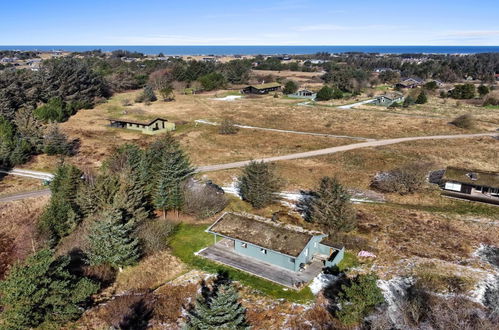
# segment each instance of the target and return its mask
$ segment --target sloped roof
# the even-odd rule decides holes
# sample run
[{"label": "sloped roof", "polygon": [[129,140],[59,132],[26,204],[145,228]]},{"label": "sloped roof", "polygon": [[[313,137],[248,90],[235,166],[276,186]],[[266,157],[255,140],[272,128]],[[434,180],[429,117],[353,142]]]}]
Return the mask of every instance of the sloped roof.
[{"label": "sloped roof", "polygon": [[108,120],[110,121],[126,123],[142,125],[148,126],[159,120],[165,121],[169,121],[167,119],[161,118],[158,117],[148,122],[144,121],[135,121],[124,119],[117,119],[109,118]]},{"label": "sloped roof", "polygon": [[281,84],[280,84],[276,82],[272,82],[272,83],[261,84],[257,85],[250,85],[247,87],[253,87],[257,89],[264,89],[277,87],[281,87]]},{"label": "sloped roof", "polygon": [[403,97],[403,95],[402,93],[394,92],[393,93],[389,93],[382,95],[377,96],[377,98],[379,98],[383,97],[387,98],[391,100],[395,100],[395,99]]},{"label": "sloped roof", "polygon": [[447,181],[452,181],[474,185],[492,187],[499,187],[499,172],[483,171],[471,169],[467,169],[454,167],[448,167],[445,172],[442,180]]},{"label": "sloped roof", "polygon": [[300,227],[278,223],[268,219],[248,214],[224,213],[207,231],[209,232],[236,239],[285,254],[290,256],[297,257],[303,250],[312,237],[318,235],[324,235],[319,232],[313,232],[305,230]]}]

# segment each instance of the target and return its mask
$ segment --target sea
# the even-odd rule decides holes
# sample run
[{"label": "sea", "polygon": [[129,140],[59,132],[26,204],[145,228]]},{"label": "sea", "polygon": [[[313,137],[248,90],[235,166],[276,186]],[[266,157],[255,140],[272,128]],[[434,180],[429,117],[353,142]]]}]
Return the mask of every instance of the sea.
[{"label": "sea", "polygon": [[51,45],[46,45],[42,46],[32,45],[18,46],[0,45],[0,50],[43,51],[65,51],[80,52],[100,49],[104,52],[110,52],[118,49],[141,53],[149,55],[153,55],[161,53],[168,56],[187,55],[203,55],[207,56],[212,55],[283,55],[283,54],[290,55],[313,54],[320,52],[336,53],[357,52],[387,54],[414,54],[418,53],[431,54],[467,54],[499,52],[499,46],[311,46],[232,46],[211,45],[195,46],[142,46],[120,45],[75,45],[71,46]]}]

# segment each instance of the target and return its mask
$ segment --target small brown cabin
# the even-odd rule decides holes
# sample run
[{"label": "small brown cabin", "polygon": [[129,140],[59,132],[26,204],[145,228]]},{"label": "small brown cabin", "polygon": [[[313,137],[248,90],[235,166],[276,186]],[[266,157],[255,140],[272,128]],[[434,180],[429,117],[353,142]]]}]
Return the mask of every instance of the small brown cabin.
[{"label": "small brown cabin", "polygon": [[246,87],[242,90],[242,93],[249,94],[268,94],[269,92],[273,92],[278,91],[281,89],[281,85],[278,83],[269,83],[265,84],[255,85],[250,85]]},{"label": "small brown cabin", "polygon": [[449,196],[463,198],[471,200],[490,203],[499,205],[499,172],[495,172],[475,170],[453,167],[448,167],[443,176],[441,182],[441,187],[443,190],[443,194]]}]

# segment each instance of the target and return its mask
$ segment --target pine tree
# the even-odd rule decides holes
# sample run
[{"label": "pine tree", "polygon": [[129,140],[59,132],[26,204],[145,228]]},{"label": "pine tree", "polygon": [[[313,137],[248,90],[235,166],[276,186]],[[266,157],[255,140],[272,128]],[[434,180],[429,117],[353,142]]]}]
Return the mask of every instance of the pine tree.
[{"label": "pine tree", "polygon": [[63,237],[69,234],[75,227],[81,219],[81,211],[76,200],[78,189],[82,182],[82,172],[74,166],[67,164],[61,164],[56,170],[54,177],[50,185],[52,195],[48,205],[41,216],[39,224],[41,230],[49,235],[53,244],[55,244]]},{"label": "pine tree", "polygon": [[119,189],[114,196],[113,207],[124,211],[126,217],[125,221],[128,222],[132,221],[134,225],[138,224],[150,217],[149,207],[146,195],[138,174],[130,170],[125,170],[120,174],[119,181]]},{"label": "pine tree", "polygon": [[95,293],[98,288],[98,284],[86,278],[78,278],[68,272],[69,257],[60,257],[56,259],[52,251],[48,250],[42,250],[26,260],[24,264],[19,264],[13,267],[4,281],[0,283],[0,304],[5,308],[0,315],[0,329],[19,329],[34,328],[44,322],[53,322],[60,323],[77,319],[81,314],[84,306],[90,295]]},{"label": "pine tree", "polygon": [[249,328],[245,315],[246,310],[238,301],[239,299],[237,290],[228,278],[220,281],[220,274],[211,289],[203,284],[202,293],[197,299],[196,304],[188,312],[188,316],[187,329],[245,329]]},{"label": "pine tree", "polygon": [[276,200],[276,194],[279,190],[281,186],[280,180],[276,175],[273,165],[262,162],[255,162],[253,161],[245,167],[242,174],[238,180],[238,188],[242,199],[250,203],[254,208],[261,208],[270,204]]},{"label": "pine tree", "polygon": [[310,202],[310,218],[312,222],[315,222],[325,226],[334,231],[349,231],[355,228],[356,224],[356,219],[355,210],[351,207],[350,197],[351,197],[343,187],[335,178],[323,177],[320,182],[319,188]]},{"label": "pine tree", "polygon": [[113,209],[103,214],[103,219],[95,223],[88,236],[89,247],[88,254],[88,260],[91,265],[96,265],[105,264],[120,269],[125,266],[131,265],[135,263],[139,257],[139,243],[137,239],[132,237],[133,227],[131,223],[124,222],[124,216],[122,211],[117,209]]},{"label": "pine tree", "polygon": [[421,92],[418,96],[415,102],[417,104],[424,104],[428,102],[428,99],[426,93],[423,91],[421,91]]}]

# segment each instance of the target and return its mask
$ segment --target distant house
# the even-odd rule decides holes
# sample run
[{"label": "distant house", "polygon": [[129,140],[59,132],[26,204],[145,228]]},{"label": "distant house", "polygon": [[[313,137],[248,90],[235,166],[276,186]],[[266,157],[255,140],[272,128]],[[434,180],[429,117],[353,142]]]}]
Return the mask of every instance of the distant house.
[{"label": "distant house", "polygon": [[251,94],[267,94],[271,92],[277,91],[281,89],[281,85],[278,83],[272,82],[274,83],[269,83],[257,85],[250,85],[246,87],[242,90],[242,93]]},{"label": "distant house", "polygon": [[214,63],[218,60],[214,57],[203,57],[202,60],[204,62],[210,63]]},{"label": "distant house", "polygon": [[496,204],[499,204],[499,172],[482,171],[478,170],[473,170],[455,167],[448,167],[445,171],[441,180],[441,186],[444,195],[478,201]]},{"label": "distant house", "polygon": [[499,81],[499,73],[496,73],[495,75],[496,81]]},{"label": "distant house", "polygon": [[398,83],[396,85],[397,88],[415,88],[424,84],[424,80],[418,78],[414,78],[410,77],[412,78],[407,78],[402,80]]},{"label": "distant house", "polygon": [[316,98],[317,94],[317,93],[311,91],[306,89],[303,89],[298,91],[295,93],[286,95],[289,96],[287,97],[294,98],[309,99],[313,100]]},{"label": "distant house", "polygon": [[374,101],[371,104],[382,106],[389,106],[394,103],[398,103],[403,101],[404,97],[402,93],[394,92],[393,93],[389,93],[375,97]]},{"label": "distant house", "polygon": [[309,60],[310,63],[316,65],[322,64],[325,63],[325,60],[317,59],[316,59]]},{"label": "distant house", "polygon": [[141,122],[133,121],[118,119],[109,119],[110,123],[110,127],[121,128],[141,131],[144,134],[152,135],[164,132],[171,131],[175,130],[175,123],[168,122],[168,120],[161,118],[157,118],[153,120],[148,122]]},{"label": "distant house", "polygon": [[320,232],[307,231],[299,227],[284,224],[260,217],[248,214],[224,213],[217,221],[206,230],[217,238],[224,238],[226,248],[239,255],[253,259],[295,272],[302,270],[314,260],[320,261],[322,267],[331,267],[336,265],[343,259],[344,248],[338,248],[326,242],[327,235]]}]

